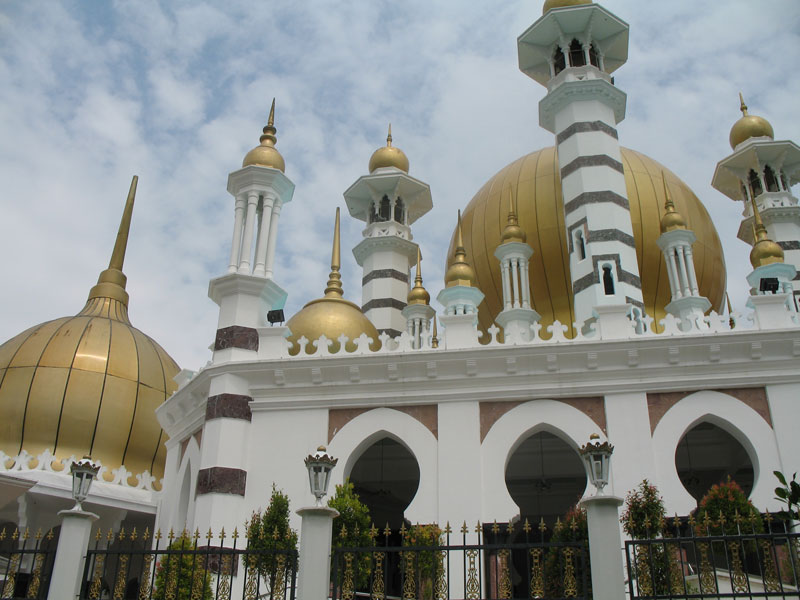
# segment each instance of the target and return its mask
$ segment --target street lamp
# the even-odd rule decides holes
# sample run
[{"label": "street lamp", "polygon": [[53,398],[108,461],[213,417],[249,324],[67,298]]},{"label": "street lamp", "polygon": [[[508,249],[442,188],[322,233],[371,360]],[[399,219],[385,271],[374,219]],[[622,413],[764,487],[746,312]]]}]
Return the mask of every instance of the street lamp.
[{"label": "street lamp", "polygon": [[[595,433],[591,434],[589,443],[580,448],[580,453],[585,463],[587,473],[592,484],[596,487],[597,491],[595,495],[603,495],[603,489],[607,484],[609,480],[610,458],[615,448],[607,442],[599,442],[600,436]],[[591,440],[597,440],[593,444]]]},{"label": "street lamp", "polygon": [[309,479],[311,491],[315,497],[317,506],[322,506],[322,499],[327,493],[331,472],[338,462],[338,460],[328,455],[325,446],[319,446],[315,454],[307,456],[304,462],[309,473]]},{"label": "street lamp", "polygon": [[90,456],[84,456],[83,459],[73,462],[70,469],[72,477],[72,496],[76,501],[76,506],[71,510],[82,510],[81,503],[87,498],[92,482],[99,472],[100,465],[94,464]]}]

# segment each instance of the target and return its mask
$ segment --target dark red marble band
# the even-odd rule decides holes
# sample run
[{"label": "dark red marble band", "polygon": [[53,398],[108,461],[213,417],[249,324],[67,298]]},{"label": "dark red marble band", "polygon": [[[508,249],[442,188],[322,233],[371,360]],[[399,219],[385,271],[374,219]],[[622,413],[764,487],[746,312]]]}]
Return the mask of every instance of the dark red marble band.
[{"label": "dark red marble band", "polygon": [[246,487],[246,480],[247,472],[241,469],[225,467],[212,467],[199,470],[197,482],[197,494],[219,493],[226,494],[232,494],[244,496]]},{"label": "dark red marble band", "polygon": [[256,329],[248,327],[234,325],[217,330],[214,346],[215,351],[231,348],[236,348],[257,351],[259,347],[259,337]]},{"label": "dark red marble band", "polygon": [[252,400],[252,397],[244,395],[225,393],[217,395],[211,396],[207,400],[205,420],[209,421],[213,419],[224,418],[228,418],[239,419],[248,421],[252,421],[252,413],[249,404]]}]

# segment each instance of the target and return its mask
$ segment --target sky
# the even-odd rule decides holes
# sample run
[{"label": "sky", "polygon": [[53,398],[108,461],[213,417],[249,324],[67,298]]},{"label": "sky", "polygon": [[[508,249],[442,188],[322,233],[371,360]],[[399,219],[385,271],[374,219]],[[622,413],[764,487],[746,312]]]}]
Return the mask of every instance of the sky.
[{"label": "sky", "polygon": [[[0,325],[0,343],[37,323],[78,312],[110,255],[132,175],[140,178],[125,266],[132,324],[157,340],[183,368],[197,369],[208,361],[219,313],[207,295],[208,280],[225,273],[230,250],[235,200],[226,192],[227,176],[257,142],[274,96],[278,146],[296,190],[280,218],[275,281],[289,292],[286,317],[322,294],[327,279],[335,207],[345,207],[342,193],[366,171],[371,153],[385,142],[387,124],[391,122],[395,144],[409,156],[411,175],[431,185],[434,209],[413,226],[414,239],[423,247],[425,286],[434,298],[441,288],[447,246],[456,214],[494,173],[523,154],[554,143],[552,135],[538,126],[538,103],[546,90],[517,70],[516,37],[541,15],[542,0],[465,2],[461,0],[353,1],[121,1],[80,0],[42,3],[18,0],[0,2]],[[609,0],[603,6],[630,24],[629,61],[615,73],[616,85],[628,94],[627,117],[618,127],[621,144],[651,156],[680,176],[706,205],[722,238],[728,271],[728,289],[736,308],[744,309],[750,247],[736,238],[742,207],[709,186],[717,162],[731,153],[727,133],[740,115],[737,92],[742,91],[752,113],[768,118],[778,138],[800,142],[798,56],[800,52],[800,2],[794,0],[671,1]],[[343,280],[346,297],[360,304],[361,271],[349,250],[360,241],[362,224],[342,213]]]}]

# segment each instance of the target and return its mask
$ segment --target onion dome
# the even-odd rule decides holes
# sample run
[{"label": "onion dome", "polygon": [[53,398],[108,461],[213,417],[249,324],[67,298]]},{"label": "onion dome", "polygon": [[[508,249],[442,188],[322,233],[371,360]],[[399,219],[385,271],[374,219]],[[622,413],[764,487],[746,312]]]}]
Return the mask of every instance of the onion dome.
[{"label": "onion dome", "polygon": [[755,242],[750,254],[750,262],[754,269],[768,264],[784,262],[784,253],[782,248],[774,241],[768,238],[766,229],[760,217],[760,213],[754,200],[751,199],[754,215],[754,236]]},{"label": "onion dome", "polygon": [[277,130],[274,126],[275,98],[273,99],[268,119],[268,124],[263,129],[263,133],[260,138],[260,144],[248,152],[243,161],[242,166],[254,165],[273,168],[285,173],[285,162],[282,156],[275,147],[277,139],[275,135]]},{"label": "onion dome", "polygon": [[747,114],[748,108],[744,101],[740,92],[740,109],[743,116],[735,123],[731,129],[729,137],[730,144],[733,150],[743,142],[754,137],[768,137],[774,140],[774,132],[770,123],[765,119],[759,116]]},{"label": "onion dome", "polygon": [[164,444],[165,437],[154,412],[177,388],[173,378],[179,371],[177,364],[153,339],[131,325],[128,315],[128,294],[125,290],[126,278],[122,271],[137,184],[134,176],[109,265],[90,292],[86,305],[76,316],[60,318],[30,328],[0,346],[0,449],[12,458],[24,450],[34,457],[49,449],[59,460],[89,455],[111,470],[123,465],[132,473],[139,474],[146,470],[158,478],[163,476],[166,451]]},{"label": "onion dome", "polygon": [[660,223],[660,231],[663,233],[678,229],[687,229],[686,223],[681,214],[676,211],[672,198],[670,194],[665,175],[662,170],[662,175],[665,198],[665,213],[662,217]]},{"label": "onion dome", "polygon": [[507,223],[503,231],[501,238],[501,244],[508,242],[526,242],[526,234],[518,224],[515,205],[511,185],[507,186],[509,210],[507,219]]},{"label": "onion dome", "polygon": [[[507,219],[506,189],[509,184],[513,189],[519,226],[527,233],[527,242],[534,250],[529,266],[530,295],[533,307],[541,316],[541,324],[546,327],[556,319],[568,325],[575,321],[570,270],[569,240],[565,223],[559,164],[555,148],[549,147],[528,154],[514,161],[495,174],[479,189],[462,213],[463,245],[474,266],[475,284],[486,295],[478,308],[479,326],[485,332],[503,309],[501,264],[492,256],[500,242]],[[622,147],[621,156],[632,224],[633,240],[637,255],[645,312],[654,318],[654,329],[661,331],[658,321],[666,316],[665,306],[672,300],[661,249],[657,245],[664,202],[661,192],[665,176],[676,209],[697,237],[693,249],[700,294],[708,299],[719,313],[723,305],[726,275],[721,242],[710,216],[701,202],[688,186],[667,168],[645,155]],[[453,260],[459,235],[457,229],[452,234],[446,265]]]},{"label": "onion dome", "polygon": [[543,6],[542,13],[545,14],[551,9],[558,8],[592,4],[592,0],[546,0]]},{"label": "onion dome", "polygon": [[476,275],[472,267],[466,260],[466,251],[463,243],[461,211],[459,209],[458,214],[457,235],[455,251],[454,257],[445,275],[445,283],[446,287],[451,287],[459,285],[470,287],[475,287]]},{"label": "onion dome", "polygon": [[[297,342],[302,336],[311,342],[318,340],[323,335],[334,343],[328,348],[331,353],[338,352],[340,347],[339,337],[343,334],[349,338],[346,347],[347,352],[355,350],[356,346],[353,341],[364,333],[373,339],[370,349],[377,350],[381,347],[377,330],[357,305],[344,299],[340,272],[340,212],[337,206],[336,214],[330,276],[323,297],[309,302],[286,323],[291,333],[288,339],[294,345],[289,354],[296,355],[301,350]],[[308,352],[314,354],[315,350],[309,342]]]},{"label": "onion dome", "polygon": [[408,305],[418,304],[429,305],[430,303],[430,295],[423,286],[423,281],[421,273],[421,252],[418,246],[415,283],[414,287],[410,290],[406,300]]},{"label": "onion dome", "polygon": [[394,167],[408,173],[409,169],[409,162],[405,153],[400,149],[392,146],[391,124],[389,124],[386,146],[380,148],[375,151],[371,157],[369,163],[369,172],[373,173],[377,168]]}]

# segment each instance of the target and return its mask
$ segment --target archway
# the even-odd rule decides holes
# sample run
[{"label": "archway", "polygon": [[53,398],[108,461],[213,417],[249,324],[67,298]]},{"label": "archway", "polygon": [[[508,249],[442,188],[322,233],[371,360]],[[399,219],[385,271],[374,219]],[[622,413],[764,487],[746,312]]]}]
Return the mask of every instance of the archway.
[{"label": "archway", "polygon": [[729,477],[741,487],[746,495],[750,496],[754,482],[754,467],[752,459],[744,446],[732,435],[720,427],[708,421],[701,421],[687,431],[680,441],[675,452],[675,464],[679,479],[685,488],[698,503],[709,489],[715,484],[726,481]]}]

